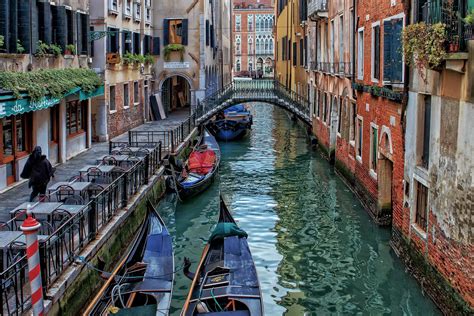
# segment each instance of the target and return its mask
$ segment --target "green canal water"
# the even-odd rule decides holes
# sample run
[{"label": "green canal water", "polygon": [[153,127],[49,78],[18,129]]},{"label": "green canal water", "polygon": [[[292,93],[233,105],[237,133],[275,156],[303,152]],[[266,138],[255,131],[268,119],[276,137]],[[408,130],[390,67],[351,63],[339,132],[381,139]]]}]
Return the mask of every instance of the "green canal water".
[{"label": "green canal water", "polygon": [[[379,315],[383,314],[404,315],[438,315],[439,311],[429,299],[423,295],[416,281],[408,274],[389,246],[390,230],[377,227],[351,192],[336,175],[328,163],[308,145],[304,130],[289,119],[286,113],[269,105],[256,104],[251,107],[254,114],[254,124],[250,137],[242,141],[221,144],[222,154],[220,177],[208,191],[186,203],[161,203],[160,210],[173,236],[176,266],[181,267],[184,256],[191,258],[194,270],[218,215],[218,194],[222,191],[239,225],[250,234],[248,240],[255,261],[264,298],[266,315],[326,315],[330,314],[347,315]],[[180,272],[176,274],[171,314],[178,315],[187,294],[190,281]]]}]

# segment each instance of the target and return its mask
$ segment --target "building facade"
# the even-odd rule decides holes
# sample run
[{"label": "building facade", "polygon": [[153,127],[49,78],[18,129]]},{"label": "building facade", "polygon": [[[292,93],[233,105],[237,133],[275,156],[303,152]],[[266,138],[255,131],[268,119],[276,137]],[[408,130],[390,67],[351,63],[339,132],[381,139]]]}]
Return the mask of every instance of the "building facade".
[{"label": "building facade", "polygon": [[275,49],[274,32],[275,17],[273,0],[257,0],[249,1],[233,0],[233,20],[232,24],[233,36],[233,55],[234,65],[233,72],[234,76],[240,76],[257,78],[268,77],[273,78],[274,74]]},{"label": "building facade", "polygon": [[[472,65],[473,60],[474,44],[469,25],[449,23],[452,17],[465,16],[467,12],[472,12],[472,7],[465,1],[442,1],[436,6],[431,2],[411,1],[411,10],[406,21],[415,26],[422,22],[431,25],[442,22],[446,27],[446,40],[444,61],[431,69],[409,68],[408,100],[406,108],[405,153],[403,208],[394,215],[392,244],[403,259],[407,261],[413,272],[423,282],[425,290],[435,299],[445,314],[470,314],[474,305],[474,288],[472,276],[474,275],[474,239],[472,231],[473,200],[474,196],[473,168],[474,138],[470,132],[474,118],[474,96],[470,87],[474,72]],[[430,6],[430,12],[424,9]]]},{"label": "building facade", "polygon": [[105,83],[105,92],[104,97],[95,99],[92,113],[94,140],[103,141],[121,134],[141,124],[145,121],[151,119],[151,112],[149,108],[149,97],[153,91],[152,72],[152,64],[159,53],[159,40],[152,38],[153,18],[153,1],[149,0],[131,1],[106,0],[108,1],[91,1],[91,8],[92,54],[93,60],[92,67],[103,75]]},{"label": "building facade", "polygon": [[205,1],[179,0],[175,1],[161,1],[156,3],[153,13],[154,29],[154,36],[159,38],[163,47],[160,57],[153,67],[155,87],[154,92],[157,105],[166,112],[182,109],[192,112],[193,108],[208,95],[216,91],[231,80],[230,71],[231,66],[230,33],[230,0],[222,1],[213,0]]},{"label": "building facade", "polygon": [[[43,95],[34,100],[26,88],[19,97],[4,87],[0,87],[0,170],[0,190],[12,185],[21,180],[20,175],[29,154],[35,146],[41,146],[43,152],[53,165],[65,161],[90,147],[92,139],[91,106],[91,95],[84,92],[78,87],[66,92],[61,96]],[[11,1],[7,0],[0,3],[0,72],[29,73],[33,75],[41,70],[51,70],[50,75],[59,81],[64,79],[68,69],[89,68],[90,47],[88,39],[89,19],[89,2],[75,0],[63,1],[59,4],[48,1]],[[30,85],[43,85],[45,82],[35,82],[34,77],[29,77]],[[90,71],[87,75],[97,76]],[[94,94],[101,94],[100,90]],[[64,81],[57,84],[63,85]]]}]

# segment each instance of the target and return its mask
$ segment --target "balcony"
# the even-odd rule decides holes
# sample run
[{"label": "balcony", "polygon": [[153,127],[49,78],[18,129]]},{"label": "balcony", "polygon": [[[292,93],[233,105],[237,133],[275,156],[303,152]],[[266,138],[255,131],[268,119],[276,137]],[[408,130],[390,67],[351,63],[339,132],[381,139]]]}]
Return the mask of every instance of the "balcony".
[{"label": "balcony", "polygon": [[353,73],[353,69],[352,64],[351,62],[338,62],[334,63],[328,62],[311,62],[310,66],[310,70],[343,77],[351,77]]},{"label": "balcony", "polygon": [[430,24],[443,23],[446,27],[446,51],[449,53],[457,53],[466,51],[467,47],[465,39],[469,36],[469,30],[466,30],[469,26],[465,24],[462,18],[465,14],[463,7],[460,0],[436,0],[426,2],[421,8],[421,21]]},{"label": "balcony", "polygon": [[310,0],[308,4],[308,16],[311,20],[315,20],[328,18],[328,0]]}]

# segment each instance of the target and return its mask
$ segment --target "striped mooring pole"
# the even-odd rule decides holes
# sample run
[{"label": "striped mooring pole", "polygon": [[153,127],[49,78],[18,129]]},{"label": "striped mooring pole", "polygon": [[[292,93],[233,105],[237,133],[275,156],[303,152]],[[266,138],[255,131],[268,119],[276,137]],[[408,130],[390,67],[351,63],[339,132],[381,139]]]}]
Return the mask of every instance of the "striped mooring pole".
[{"label": "striped mooring pole", "polygon": [[32,217],[29,208],[27,210],[27,217],[20,228],[25,235],[26,241],[26,250],[28,263],[30,287],[31,287],[31,299],[33,310],[33,316],[44,316],[43,291],[41,275],[40,260],[39,249],[38,234],[39,228],[41,225],[36,219]]}]

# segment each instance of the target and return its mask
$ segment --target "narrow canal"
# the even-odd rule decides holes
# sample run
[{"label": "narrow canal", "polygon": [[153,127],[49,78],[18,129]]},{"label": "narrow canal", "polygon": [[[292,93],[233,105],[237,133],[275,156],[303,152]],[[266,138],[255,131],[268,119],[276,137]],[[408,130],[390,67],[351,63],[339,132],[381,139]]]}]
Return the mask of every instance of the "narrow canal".
[{"label": "narrow canal", "polygon": [[[220,180],[207,192],[187,203],[162,203],[160,210],[174,238],[176,266],[181,268],[183,257],[190,257],[195,268],[204,246],[217,219],[218,199],[219,190],[223,193],[238,223],[249,235],[249,243],[257,268],[265,303],[265,315],[389,314],[398,315],[438,315],[439,311],[428,298],[424,297],[418,284],[405,272],[404,267],[391,250],[389,244],[390,230],[376,227],[355,197],[334,173],[327,162],[308,146],[303,129],[292,122],[284,112],[271,106],[255,104],[252,108],[254,115],[253,129],[249,138],[238,142],[220,144],[223,155],[220,172]],[[176,273],[171,315],[178,315],[187,293],[190,282],[181,272]]]}]

